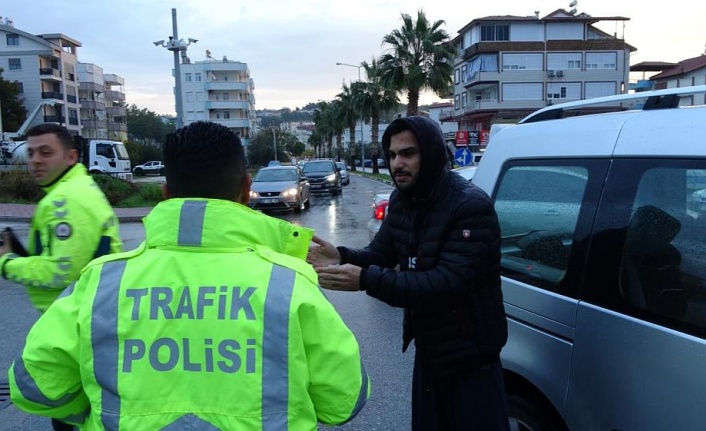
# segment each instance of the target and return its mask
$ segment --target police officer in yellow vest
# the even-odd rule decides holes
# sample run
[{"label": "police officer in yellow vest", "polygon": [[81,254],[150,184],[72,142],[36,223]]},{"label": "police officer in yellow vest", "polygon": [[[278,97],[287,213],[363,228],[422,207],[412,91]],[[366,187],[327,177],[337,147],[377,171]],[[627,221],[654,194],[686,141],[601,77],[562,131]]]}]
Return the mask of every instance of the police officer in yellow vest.
[{"label": "police officer in yellow vest", "polygon": [[65,127],[55,124],[41,124],[28,130],[28,169],[37,183],[47,193],[37,205],[31,224],[28,244],[29,252],[27,257],[22,257],[20,250],[11,249],[12,241],[7,232],[3,232],[3,244],[0,248],[0,274],[6,279],[24,285],[33,304],[40,311],[46,310],[66,287],[78,278],[81,270],[90,260],[106,254],[122,251],[117,218],[105,195],[87,172],[84,165],[78,162],[79,150],[75,145],[73,138]]},{"label": "police officer in yellow vest", "polygon": [[64,293],[31,329],[22,357],[16,360],[10,370],[11,398],[18,408],[78,425],[81,430],[315,430],[317,422],[336,425],[350,420],[361,410],[369,397],[370,387],[356,339],[318,287],[316,271],[304,261],[313,232],[246,208],[252,178],[245,172],[244,152],[238,137],[224,126],[198,121],[168,136],[163,150],[166,172],[165,199],[145,219],[146,240],[137,250],[98,259],[85,268],[78,282]]}]

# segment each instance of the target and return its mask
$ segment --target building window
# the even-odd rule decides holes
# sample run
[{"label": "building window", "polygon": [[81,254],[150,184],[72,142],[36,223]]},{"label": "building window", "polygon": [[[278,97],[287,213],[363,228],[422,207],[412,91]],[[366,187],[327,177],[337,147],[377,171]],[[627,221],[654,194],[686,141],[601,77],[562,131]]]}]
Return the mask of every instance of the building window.
[{"label": "building window", "polygon": [[15,46],[19,45],[19,36],[16,34],[15,34],[10,33],[6,34],[6,42],[8,46]]},{"label": "building window", "polygon": [[461,108],[463,109],[466,107],[467,103],[467,92],[463,91],[465,92],[461,93]]},{"label": "building window", "polygon": [[502,70],[543,70],[543,58],[542,54],[503,54],[502,59],[503,63]]},{"label": "building window", "polygon": [[203,100],[203,92],[196,92],[196,101],[198,102],[202,102]]},{"label": "building window", "polygon": [[200,73],[196,73],[194,74],[195,82],[201,82],[202,80],[202,74]]},{"label": "building window", "polygon": [[459,69],[455,69],[454,72],[454,83],[457,84],[460,82],[460,71]]},{"label": "building window", "polygon": [[192,82],[192,74],[190,73],[185,73],[185,81],[188,82]]},{"label": "building window", "polygon": [[221,112],[216,112],[216,119],[220,119],[221,118],[220,113]]},{"label": "building window", "polygon": [[564,99],[577,100],[581,99],[581,83],[561,83],[563,84],[555,83],[547,83],[547,100],[552,99]]},{"label": "building window", "polygon": [[547,69],[550,70],[579,69],[581,69],[581,53],[562,53],[560,54],[547,54]]},{"label": "building window", "polygon": [[21,70],[22,68],[21,63],[21,59],[17,58],[10,58],[9,61],[9,70]]},{"label": "building window", "polygon": [[466,82],[467,66],[465,65],[461,67],[461,82]]},{"label": "building window", "polygon": [[509,30],[509,24],[496,24],[494,25],[481,25],[481,41],[510,41]]},{"label": "building window", "polygon": [[225,92],[221,95],[223,96],[223,100],[225,101],[229,100],[229,94],[226,92]]},{"label": "building window", "polygon": [[458,110],[459,108],[460,110],[460,95],[455,95],[454,98],[454,109]]},{"label": "building window", "polygon": [[543,100],[542,93],[543,87],[541,83],[508,83],[502,85],[502,96],[504,101],[517,100]]},{"label": "building window", "polygon": [[193,92],[187,92],[186,95],[187,102],[193,102],[194,100],[194,96]]},{"label": "building window", "polygon": [[228,111],[224,111],[223,115],[224,119],[230,119],[230,112]]},{"label": "building window", "polygon": [[586,69],[610,69],[615,70],[617,61],[617,54],[614,52],[609,52],[605,53],[586,53]]}]

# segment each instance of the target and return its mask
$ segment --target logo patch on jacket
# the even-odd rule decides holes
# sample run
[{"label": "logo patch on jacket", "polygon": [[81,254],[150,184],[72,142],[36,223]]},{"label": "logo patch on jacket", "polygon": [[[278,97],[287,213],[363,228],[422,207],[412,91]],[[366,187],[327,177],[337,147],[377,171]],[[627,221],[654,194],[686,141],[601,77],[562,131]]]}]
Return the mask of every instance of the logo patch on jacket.
[{"label": "logo patch on jacket", "polygon": [[71,226],[67,223],[66,222],[62,222],[58,224],[57,224],[55,228],[55,236],[60,240],[64,240],[68,239],[71,235],[72,234],[72,230]]},{"label": "logo patch on jacket", "polygon": [[462,232],[463,237],[465,238],[469,238],[471,233],[472,232],[468,229],[464,229]]}]

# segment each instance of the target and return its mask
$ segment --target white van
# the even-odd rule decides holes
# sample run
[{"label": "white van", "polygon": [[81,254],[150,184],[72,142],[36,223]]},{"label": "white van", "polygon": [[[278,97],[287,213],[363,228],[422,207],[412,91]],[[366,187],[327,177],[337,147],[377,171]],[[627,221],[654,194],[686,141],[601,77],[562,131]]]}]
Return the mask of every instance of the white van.
[{"label": "white van", "polygon": [[691,102],[692,95],[706,93],[706,85],[586,100],[550,106],[494,133],[472,180],[493,198],[502,229],[502,284],[510,338],[501,353],[511,418],[515,429],[588,431],[603,430],[706,430],[706,204],[706,106],[679,106]]}]

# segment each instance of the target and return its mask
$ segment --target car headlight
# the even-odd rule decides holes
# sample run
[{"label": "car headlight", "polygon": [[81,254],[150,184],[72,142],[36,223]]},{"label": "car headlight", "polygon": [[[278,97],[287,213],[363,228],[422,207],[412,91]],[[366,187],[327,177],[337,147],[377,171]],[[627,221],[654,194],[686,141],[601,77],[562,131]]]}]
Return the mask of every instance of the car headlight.
[{"label": "car headlight", "polygon": [[295,196],[298,194],[298,189],[296,188],[291,188],[282,192],[282,196],[284,197]]},{"label": "car headlight", "polygon": [[251,190],[249,193],[251,199],[252,198],[258,198],[259,196],[257,192]]},{"label": "car headlight", "polygon": [[336,176],[335,174],[331,174],[325,177],[326,181],[330,182],[334,182],[336,180]]}]

